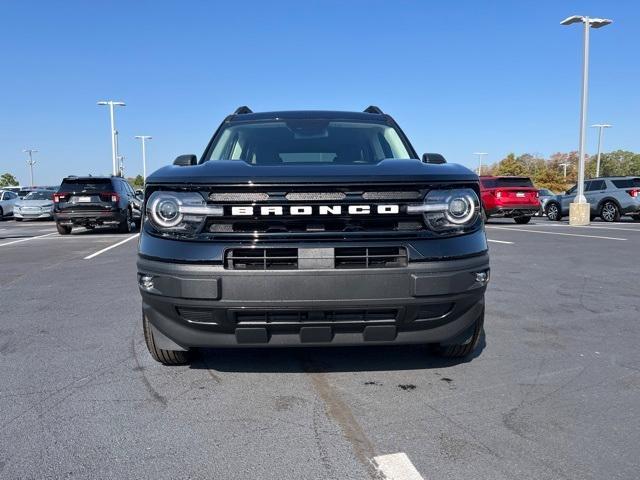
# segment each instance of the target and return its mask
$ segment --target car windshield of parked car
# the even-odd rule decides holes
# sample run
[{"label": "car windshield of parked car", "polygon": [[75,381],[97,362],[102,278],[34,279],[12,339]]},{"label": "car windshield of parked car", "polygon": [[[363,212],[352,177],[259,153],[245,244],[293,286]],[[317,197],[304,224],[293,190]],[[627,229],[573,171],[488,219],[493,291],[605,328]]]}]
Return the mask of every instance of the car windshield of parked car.
[{"label": "car windshield of parked car", "polygon": [[52,200],[53,198],[53,192],[30,192],[29,194],[25,196],[23,200]]},{"label": "car windshield of parked car", "polygon": [[373,164],[385,159],[402,159],[411,158],[411,154],[398,133],[393,127],[377,123],[319,120],[304,120],[273,121],[254,123],[244,123],[228,126],[223,130],[210,150],[209,157],[204,160],[238,160],[257,165],[308,164]]},{"label": "car windshield of parked car", "polygon": [[539,195],[542,196],[550,196],[554,195],[550,190],[546,189],[540,189],[539,191]]},{"label": "car windshield of parked car", "polygon": [[112,191],[113,187],[110,179],[106,178],[85,179],[65,179],[58,190],[60,192],[78,192],[101,191]]}]

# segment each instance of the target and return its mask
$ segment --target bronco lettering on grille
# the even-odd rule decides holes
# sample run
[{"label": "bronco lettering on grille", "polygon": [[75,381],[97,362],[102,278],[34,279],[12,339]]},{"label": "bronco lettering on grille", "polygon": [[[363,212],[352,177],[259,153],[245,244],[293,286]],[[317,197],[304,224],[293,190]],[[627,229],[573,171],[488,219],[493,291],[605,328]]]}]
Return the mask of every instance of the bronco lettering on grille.
[{"label": "bronco lettering on grille", "polygon": [[[307,205],[300,205],[296,206],[263,206],[259,207],[249,206],[231,206],[231,216],[255,216],[253,215],[267,216],[271,215],[278,216],[284,215],[297,216],[311,215],[315,214],[320,215],[343,215],[343,206],[339,205],[317,205],[313,206]],[[399,205],[350,205],[345,207],[345,213],[351,215],[388,214],[398,214],[400,210]]]}]

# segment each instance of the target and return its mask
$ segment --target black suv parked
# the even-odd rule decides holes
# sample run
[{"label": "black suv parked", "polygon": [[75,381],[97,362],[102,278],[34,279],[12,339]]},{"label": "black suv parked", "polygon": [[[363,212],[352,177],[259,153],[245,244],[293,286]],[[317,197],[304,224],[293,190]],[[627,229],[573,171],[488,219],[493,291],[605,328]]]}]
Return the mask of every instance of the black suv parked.
[{"label": "black suv parked", "polygon": [[83,177],[71,176],[63,179],[62,183],[54,196],[54,207],[53,212],[58,232],[63,235],[71,233],[73,226],[82,226],[91,229],[99,225],[116,225],[121,233],[132,232],[134,225],[139,225],[141,221],[142,195],[136,193],[125,179],[117,176],[103,177]]},{"label": "black suv parked", "polygon": [[461,357],[473,352],[483,332],[485,290],[489,280],[489,259],[480,206],[478,176],[464,167],[445,163],[441,155],[425,154],[421,160],[394,120],[374,106],[362,113],[310,111],[255,113],[243,106],[221,123],[199,162],[194,155],[179,156],[174,163],[153,173],[146,182],[144,218],[138,256],[138,282],[142,296],[144,336],[151,355],[160,363],[176,364],[188,361],[187,350],[198,347],[244,347],[249,346],[431,344],[444,356]]}]

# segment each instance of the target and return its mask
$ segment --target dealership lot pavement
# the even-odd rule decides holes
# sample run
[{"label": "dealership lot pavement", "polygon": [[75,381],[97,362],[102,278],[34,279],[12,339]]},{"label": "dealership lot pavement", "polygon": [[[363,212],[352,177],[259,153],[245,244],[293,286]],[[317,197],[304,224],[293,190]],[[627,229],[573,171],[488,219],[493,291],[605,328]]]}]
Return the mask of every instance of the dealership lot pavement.
[{"label": "dealership lot pavement", "polygon": [[411,471],[402,478],[447,479],[636,479],[640,470],[640,260],[640,223],[626,222],[575,227],[536,218],[526,226],[496,219],[486,227],[492,255],[492,279],[487,298],[486,341],[481,352],[469,362],[451,363],[429,356],[419,347],[204,351],[190,367],[164,367],[151,360],[142,341],[135,263],[136,237],[101,228],[59,237],[52,222],[0,221],[0,478],[150,478],[265,479],[361,479],[393,477],[391,471]]}]

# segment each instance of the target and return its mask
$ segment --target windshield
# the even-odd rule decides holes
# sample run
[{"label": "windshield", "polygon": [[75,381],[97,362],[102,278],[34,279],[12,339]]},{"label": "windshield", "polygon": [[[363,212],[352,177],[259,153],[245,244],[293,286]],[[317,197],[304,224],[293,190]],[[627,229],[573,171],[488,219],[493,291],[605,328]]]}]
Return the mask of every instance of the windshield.
[{"label": "windshield", "polygon": [[301,164],[371,164],[387,159],[412,158],[396,129],[386,125],[375,123],[306,119],[302,120],[274,121],[255,123],[235,124],[224,129],[210,150],[210,155],[204,160],[238,160],[258,165]]},{"label": "windshield", "polygon": [[29,194],[25,196],[23,200],[52,200],[53,196],[53,192],[30,192]]}]

